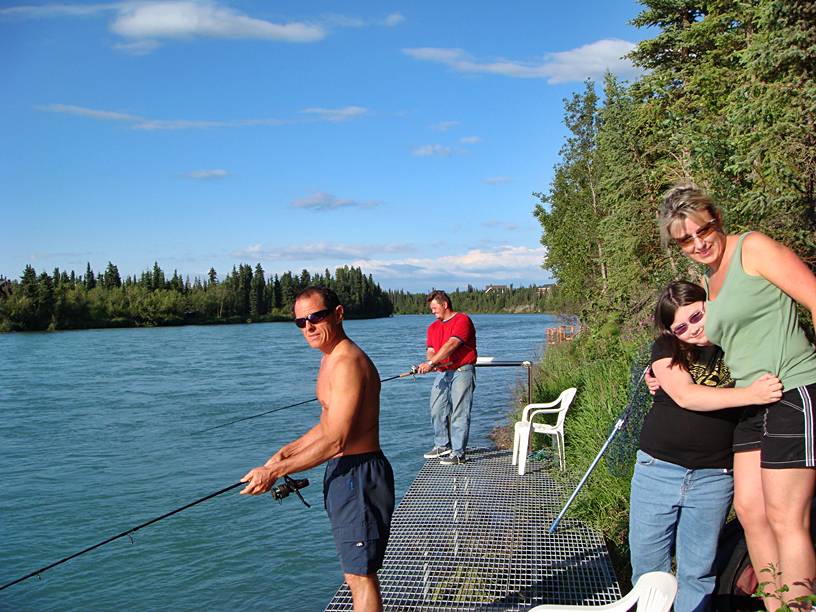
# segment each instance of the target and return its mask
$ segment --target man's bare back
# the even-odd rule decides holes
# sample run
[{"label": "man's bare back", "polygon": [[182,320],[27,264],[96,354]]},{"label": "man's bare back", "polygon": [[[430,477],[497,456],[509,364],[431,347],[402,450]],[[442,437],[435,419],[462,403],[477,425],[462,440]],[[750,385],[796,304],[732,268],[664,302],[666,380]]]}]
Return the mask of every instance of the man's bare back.
[{"label": "man's bare back", "polygon": [[357,454],[379,450],[379,406],[380,384],[378,371],[366,354],[351,339],[345,338],[323,356],[317,381],[317,396],[323,408],[321,423],[326,427],[333,406],[339,402],[345,403],[352,398],[350,425],[342,450],[334,456]]}]

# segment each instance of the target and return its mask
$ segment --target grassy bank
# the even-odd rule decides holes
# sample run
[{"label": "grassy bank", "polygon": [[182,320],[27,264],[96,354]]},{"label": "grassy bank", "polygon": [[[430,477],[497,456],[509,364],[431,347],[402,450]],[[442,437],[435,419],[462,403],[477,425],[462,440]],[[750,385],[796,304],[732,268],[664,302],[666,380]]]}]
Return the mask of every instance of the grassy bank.
[{"label": "grassy bank", "polygon": [[[563,477],[573,486],[583,475],[607,438],[615,422],[626,406],[630,390],[630,369],[641,350],[651,339],[645,334],[626,340],[612,334],[606,337],[592,337],[589,333],[581,335],[574,341],[548,347],[536,373],[533,394],[533,402],[553,401],[565,388],[576,387],[578,392],[566,418],[565,435],[567,469]],[[627,464],[623,472],[609,473],[606,456],[596,468],[568,512],[568,517],[582,520],[596,529],[606,538],[618,578],[627,582],[631,574],[628,545],[628,502],[632,463]],[[549,437],[534,435],[533,450],[548,445]],[[609,451],[621,455],[617,443],[623,440],[622,435]]]}]

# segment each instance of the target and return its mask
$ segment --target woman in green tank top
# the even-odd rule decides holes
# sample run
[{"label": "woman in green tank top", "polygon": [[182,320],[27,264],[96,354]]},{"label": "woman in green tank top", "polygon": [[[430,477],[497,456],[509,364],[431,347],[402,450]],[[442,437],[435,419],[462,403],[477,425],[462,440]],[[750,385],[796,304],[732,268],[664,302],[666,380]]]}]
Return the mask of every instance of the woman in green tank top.
[{"label": "woman in green tank top", "polygon": [[[724,348],[725,360],[738,386],[747,386],[768,372],[781,378],[785,392],[781,400],[763,409],[746,409],[735,433],[734,456],[735,509],[744,529],[751,559],[757,573],[772,565],[781,572],[777,584],[789,586],[788,598],[809,594],[816,574],[816,556],[810,536],[810,516],[816,477],[816,353],[797,322],[796,301],[809,310],[816,323],[816,277],[794,252],[759,232],[727,236],[722,227],[722,216],[707,194],[691,184],[675,186],[666,196],[660,212],[661,237],[665,245],[676,243],[688,258],[709,268],[705,283],[708,296],[705,311],[705,332],[708,340]],[[766,598],[766,608],[776,609],[778,602]],[[770,578],[758,573],[762,582]]]}]

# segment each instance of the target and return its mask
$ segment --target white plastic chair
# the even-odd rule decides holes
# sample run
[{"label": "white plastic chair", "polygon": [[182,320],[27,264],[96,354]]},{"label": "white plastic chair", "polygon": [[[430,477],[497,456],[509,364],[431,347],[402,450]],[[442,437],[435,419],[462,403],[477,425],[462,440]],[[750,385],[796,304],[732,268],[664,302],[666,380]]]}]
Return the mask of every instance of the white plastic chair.
[{"label": "white plastic chair", "polygon": [[[553,436],[558,456],[560,470],[565,470],[564,435],[564,422],[567,411],[575,396],[577,389],[573,387],[563,391],[554,402],[529,404],[523,409],[522,420],[515,423],[514,432],[514,443],[512,461],[513,466],[518,464],[518,475],[524,475],[526,467],[527,457],[531,434],[538,433]],[[551,424],[540,422],[535,424],[534,417],[546,414],[557,414],[556,423]]]},{"label": "white plastic chair", "polygon": [[615,602],[599,606],[547,604],[541,605],[531,608],[529,612],[577,612],[582,611],[605,612],[625,612],[631,609],[636,605],[637,612],[668,612],[671,608],[677,592],[677,580],[671,573],[657,571],[642,574],[631,591],[625,596]]}]

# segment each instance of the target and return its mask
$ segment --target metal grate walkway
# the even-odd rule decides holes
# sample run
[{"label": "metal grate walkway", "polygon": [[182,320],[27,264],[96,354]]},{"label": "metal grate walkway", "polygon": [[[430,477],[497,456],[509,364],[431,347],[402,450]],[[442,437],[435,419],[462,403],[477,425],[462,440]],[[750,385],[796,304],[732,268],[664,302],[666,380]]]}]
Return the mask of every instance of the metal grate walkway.
[{"label": "metal grate walkway", "polygon": [[[511,452],[479,449],[469,453],[467,463],[460,466],[442,466],[435,460],[427,460],[395,511],[392,522],[392,531],[383,567],[379,574],[385,610],[524,610],[542,603],[554,603],[600,605],[614,601],[621,595],[603,539],[580,522],[564,519],[554,535],[548,535],[547,530],[568,495],[547,475],[543,462],[529,461],[526,476],[519,476],[511,461]],[[327,607],[327,611],[352,610],[352,600],[347,586],[343,584]]]}]

